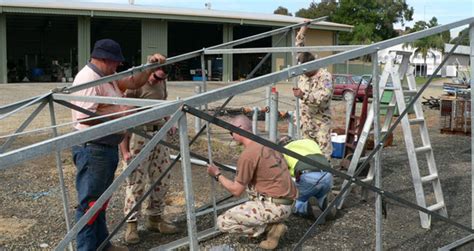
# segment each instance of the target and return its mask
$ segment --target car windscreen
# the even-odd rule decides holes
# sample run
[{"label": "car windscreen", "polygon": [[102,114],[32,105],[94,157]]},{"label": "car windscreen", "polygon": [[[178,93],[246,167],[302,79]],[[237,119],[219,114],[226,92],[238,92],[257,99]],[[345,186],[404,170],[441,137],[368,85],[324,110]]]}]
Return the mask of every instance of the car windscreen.
[{"label": "car windscreen", "polygon": [[362,84],[366,84],[365,81],[366,80],[363,80],[361,76],[353,75],[352,78],[354,81],[354,82],[358,84],[361,83],[361,79],[362,80]]}]

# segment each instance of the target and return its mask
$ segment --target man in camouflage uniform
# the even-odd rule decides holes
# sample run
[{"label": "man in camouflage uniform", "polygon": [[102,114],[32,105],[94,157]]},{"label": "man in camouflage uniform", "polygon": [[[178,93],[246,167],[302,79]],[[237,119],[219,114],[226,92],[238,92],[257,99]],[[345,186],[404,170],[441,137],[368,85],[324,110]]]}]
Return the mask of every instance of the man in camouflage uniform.
[{"label": "man in camouflage uniform", "polygon": [[[325,69],[322,68],[306,73],[298,78],[298,88],[293,88],[294,96],[299,98],[300,110],[300,126],[303,137],[313,139],[320,147],[325,157],[330,160],[332,152],[331,133],[332,124],[331,119],[330,104],[333,92],[332,75]],[[307,26],[302,26],[296,37],[296,46],[304,46],[305,34],[308,28]],[[315,56],[308,52],[298,53],[298,62],[301,64],[315,59]]]},{"label": "man in camouflage uniform", "polygon": [[[237,174],[233,181],[223,176],[219,169],[213,165],[208,165],[208,173],[216,179],[221,185],[235,196],[239,196],[247,189],[249,197],[249,201],[230,209],[218,217],[217,222],[218,229],[223,232],[233,233],[243,235],[250,237],[257,237],[267,230],[267,238],[260,243],[260,248],[267,249],[273,249],[277,247],[280,238],[287,230],[287,226],[282,223],[291,213],[292,206],[297,195],[296,187],[292,180],[285,161],[283,157],[280,153],[242,136],[236,133],[231,133],[233,139],[244,146],[244,150],[239,158],[237,165]],[[233,125],[247,131],[252,131],[251,122],[246,116],[240,115],[232,120]]]},{"label": "man in camouflage uniform", "polygon": [[[159,144],[157,144],[147,159],[142,162],[130,175],[127,179],[124,210],[124,214],[127,215],[144,193],[161,175],[165,168],[169,166],[170,162],[169,155],[169,149]],[[161,217],[164,206],[164,198],[167,191],[170,178],[169,173],[153,190],[145,202],[145,213],[147,217],[145,224],[146,228],[151,231],[155,231],[167,234],[175,233],[179,230],[171,223]],[[142,88],[134,90],[127,90],[126,96],[132,98],[159,99],[164,100],[167,98],[166,83],[166,73],[160,68],[155,71],[149,78],[147,83]],[[122,154],[125,162],[128,162],[132,157],[136,156],[149,141],[148,139],[133,133],[131,137],[126,137],[121,145]],[[133,213],[127,221],[127,229],[125,235],[125,241],[131,244],[135,244],[140,241],[137,229],[137,221],[140,210]],[[166,121],[164,118],[144,126],[147,135],[151,137],[157,132]]]}]

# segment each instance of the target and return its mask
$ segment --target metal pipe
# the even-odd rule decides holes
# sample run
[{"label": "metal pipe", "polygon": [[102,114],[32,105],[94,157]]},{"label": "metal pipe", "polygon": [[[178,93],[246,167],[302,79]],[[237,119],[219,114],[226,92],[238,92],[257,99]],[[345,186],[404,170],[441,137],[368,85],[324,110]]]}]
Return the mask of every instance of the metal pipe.
[{"label": "metal pipe", "polygon": [[121,97],[116,97],[94,96],[82,96],[67,94],[60,94],[58,93],[53,95],[54,100],[61,100],[71,102],[69,101],[74,101],[91,102],[105,104],[121,105],[136,106],[143,106],[158,105],[166,103],[171,101],[162,100],[146,99],[129,98]]},{"label": "metal pipe", "polygon": [[[295,97],[295,115],[294,122],[296,122],[296,133],[295,138],[298,139],[301,137],[300,130],[300,106],[300,102],[299,98]],[[298,65],[297,64],[297,55],[293,50],[292,55],[292,66]],[[291,37],[291,41],[292,45],[296,45],[296,33],[293,29]],[[296,89],[298,86],[298,78],[294,78],[292,79],[293,83],[293,85]],[[304,47],[300,47],[298,48],[302,48]]]},{"label": "metal pipe", "polygon": [[[200,119],[196,117],[194,117],[194,127],[195,133],[199,132],[199,131],[201,128],[201,119]],[[195,88],[195,94],[200,94],[201,92],[201,87],[200,85],[196,85]],[[200,109],[199,105],[197,108]]]},{"label": "metal pipe", "polygon": [[347,91],[343,98],[344,98],[346,106],[345,126],[345,131],[346,135],[348,134],[349,126],[350,121],[352,112],[352,108],[355,101],[355,96],[353,92],[351,91]]},{"label": "metal pipe", "polygon": [[[373,95],[374,122],[374,143],[380,141],[380,96],[378,76],[378,53],[374,52],[371,56],[372,56],[372,83],[374,92]],[[381,251],[383,248],[382,231],[383,233],[382,210],[382,196],[379,194],[377,194],[375,208],[376,206],[376,250]],[[381,158],[381,154],[382,148],[375,154],[375,178],[375,186],[382,190],[382,179]]]},{"label": "metal pipe", "polygon": [[268,47],[250,48],[228,49],[206,49],[204,54],[208,55],[225,54],[242,54],[263,53],[269,53],[300,52],[327,52],[327,51],[331,52],[352,50],[353,49],[362,47],[364,45],[337,45],[335,46],[315,46],[293,47]]},{"label": "metal pipe", "polygon": [[[214,227],[216,230],[218,229],[217,224],[216,193],[216,181],[213,177],[209,177],[211,181],[211,200],[213,207],[213,217]],[[208,159],[210,164],[213,164],[212,156],[211,137],[211,130],[209,122],[207,120],[206,124],[207,132],[207,141],[208,155]],[[205,60],[205,56],[203,53],[201,56],[201,76],[202,78],[204,91],[207,91],[206,77]],[[207,111],[208,107],[206,103],[205,106],[205,111]],[[196,120],[200,120],[200,118],[196,117],[195,118]],[[196,132],[200,131],[198,130],[200,129],[196,128]]]},{"label": "metal pipe", "polygon": [[277,142],[278,132],[278,117],[279,119],[278,112],[278,93],[276,89],[272,89],[271,95],[270,110],[270,117],[269,136],[269,140],[273,142]]},{"label": "metal pipe", "polygon": [[[265,89],[265,101],[266,107],[268,107],[270,111],[271,97],[271,90],[273,85],[272,83],[272,86],[267,86]],[[270,126],[270,116],[269,112],[266,112],[265,115],[265,128],[264,128],[266,132],[269,132]]]},{"label": "metal pipe", "polygon": [[290,111],[287,113],[289,114],[288,123],[288,136],[291,136],[289,137],[294,138],[294,125],[293,120],[294,116],[294,112]]},{"label": "metal pipe", "polygon": [[[61,158],[61,153],[60,151],[56,151],[55,155],[56,161],[56,167],[57,165],[59,179],[61,194],[63,202],[63,210],[65,218],[66,228],[68,232],[69,232],[71,228],[70,223],[71,221],[69,215],[69,204],[68,200],[67,191],[64,180],[63,170]],[[56,126],[56,120],[55,115],[54,104],[52,98],[50,98],[49,103],[48,101],[49,105],[50,117],[52,126]],[[53,127],[52,132],[53,133],[53,137],[57,137],[58,135],[57,128]],[[72,243],[69,243],[69,250],[72,251],[74,250]]]},{"label": "metal pipe", "polygon": [[[192,158],[190,160],[192,164],[203,166],[207,166],[208,164],[208,162],[198,159]],[[230,169],[235,171],[236,169],[236,167],[235,166],[227,165],[223,165]],[[179,155],[175,155],[171,154],[170,157],[170,159],[174,159],[173,160],[179,157],[180,159],[180,156]]]},{"label": "metal pipe", "polygon": [[189,147],[187,127],[187,123],[186,114],[182,114],[179,119],[179,133],[181,158],[181,162],[183,177],[185,197],[186,199],[187,223],[190,250],[194,251],[199,249],[197,234],[196,219],[194,197],[192,182],[192,175],[190,159]]},{"label": "metal pipe", "polygon": [[258,113],[259,111],[258,107],[253,107],[252,122],[252,130],[253,134],[258,135]]},{"label": "metal pipe", "polygon": [[[471,212],[471,223],[473,229],[474,227],[474,137],[471,136]],[[471,23],[469,27],[470,50],[470,63],[471,61],[470,68],[471,74],[470,83],[470,87],[474,86],[474,82],[473,78],[474,74],[474,24]],[[470,114],[471,120],[471,135],[473,134],[474,128],[473,130],[474,112],[474,93],[472,90],[471,93],[471,110]]]}]

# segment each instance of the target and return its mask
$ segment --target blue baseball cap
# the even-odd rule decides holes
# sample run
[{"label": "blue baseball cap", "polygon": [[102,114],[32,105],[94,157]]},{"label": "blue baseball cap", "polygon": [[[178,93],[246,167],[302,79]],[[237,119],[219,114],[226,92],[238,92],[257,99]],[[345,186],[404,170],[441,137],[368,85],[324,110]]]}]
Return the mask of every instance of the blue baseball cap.
[{"label": "blue baseball cap", "polygon": [[95,42],[94,48],[91,54],[92,59],[93,58],[102,59],[113,60],[111,61],[121,62],[125,61],[122,52],[120,45],[118,43],[111,39],[102,39]]}]

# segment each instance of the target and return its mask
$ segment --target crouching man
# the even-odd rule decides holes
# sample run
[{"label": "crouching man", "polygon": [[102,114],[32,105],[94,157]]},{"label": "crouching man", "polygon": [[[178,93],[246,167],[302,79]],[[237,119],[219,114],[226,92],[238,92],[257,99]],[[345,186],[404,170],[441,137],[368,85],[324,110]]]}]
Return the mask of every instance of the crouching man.
[{"label": "crouching man", "polygon": [[[282,223],[290,215],[292,206],[297,195],[297,190],[295,185],[291,178],[287,165],[281,153],[280,153],[242,136],[236,133],[231,133],[233,139],[245,148],[238,160],[237,165],[237,174],[233,181],[223,176],[219,169],[213,165],[208,166],[208,174],[214,177],[221,185],[235,196],[240,196],[246,189],[249,196],[249,201],[230,209],[218,217],[217,222],[220,231],[225,232],[245,235],[249,237],[257,237],[266,232],[267,234],[266,239],[260,243],[260,248],[265,249],[273,249],[277,247],[281,236],[283,236],[287,230],[287,226]],[[244,130],[251,132],[251,121],[246,117],[242,115],[232,119],[231,124]]]},{"label": "crouching man", "polygon": [[[292,140],[291,137],[285,136],[278,141],[279,145],[283,146],[287,149],[301,155],[309,158],[318,163],[318,166],[311,165],[287,155],[283,155],[288,165],[290,174],[295,178],[299,194],[292,212],[303,217],[313,218],[311,219],[317,218],[316,209],[324,210],[327,208],[329,199],[328,198],[332,195],[331,191],[333,183],[333,177],[331,173],[323,171],[321,167],[329,168],[330,164],[323,154],[318,144],[313,139],[308,139]],[[328,219],[333,219],[337,212],[335,207],[332,207],[328,215]],[[314,197],[317,201],[313,201]]]}]

